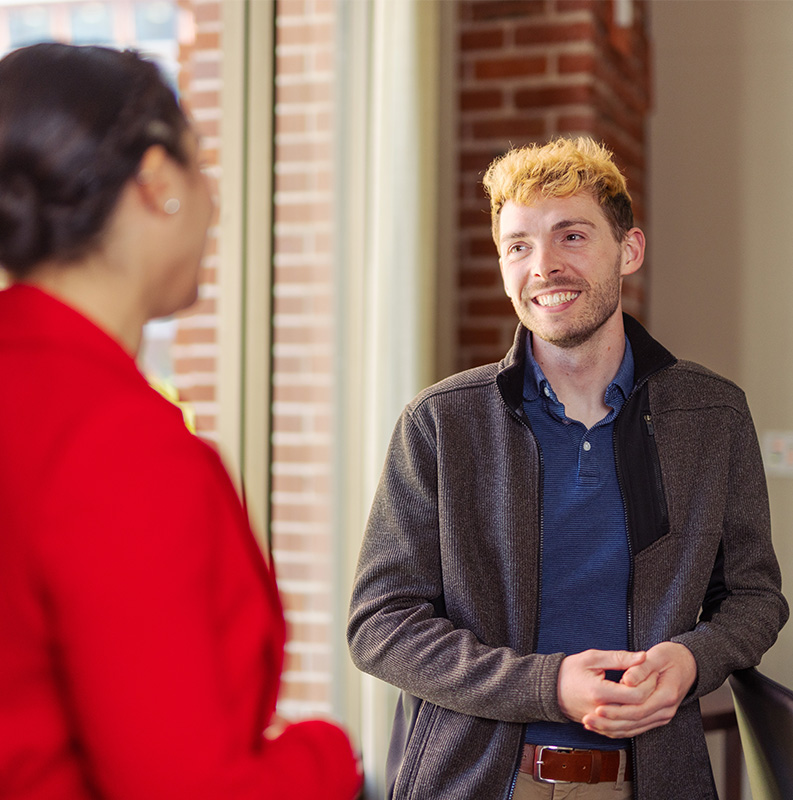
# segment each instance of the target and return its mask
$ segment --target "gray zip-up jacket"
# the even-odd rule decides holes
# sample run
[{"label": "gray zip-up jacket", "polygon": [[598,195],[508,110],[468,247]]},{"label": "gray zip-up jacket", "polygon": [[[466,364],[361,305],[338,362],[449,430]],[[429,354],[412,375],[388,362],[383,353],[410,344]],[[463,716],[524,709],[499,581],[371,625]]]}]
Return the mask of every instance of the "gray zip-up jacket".
[{"label": "gray zip-up jacket", "polygon": [[[389,797],[401,800],[506,800],[511,796],[527,721],[567,721],[557,702],[557,673],[564,654],[534,655],[538,618],[542,456],[521,406],[527,332],[519,326],[514,345],[502,362],[460,373],[424,391],[406,407],[396,427],[366,529],[352,597],[347,637],[355,665],[402,690],[388,759]],[[788,617],[788,607],[780,592],[780,573],[771,542],[766,484],[756,434],[742,390],[699,365],[677,360],[627,315],[624,324],[634,353],[636,386],[616,420],[614,438],[618,474],[625,501],[632,566],[628,601],[631,648],[640,651],[667,639],[685,644],[697,659],[698,679],[671,723],[634,738],[633,747],[635,800],[712,800],[716,797],[697,699],[720,686],[732,670],[756,665]]]}]

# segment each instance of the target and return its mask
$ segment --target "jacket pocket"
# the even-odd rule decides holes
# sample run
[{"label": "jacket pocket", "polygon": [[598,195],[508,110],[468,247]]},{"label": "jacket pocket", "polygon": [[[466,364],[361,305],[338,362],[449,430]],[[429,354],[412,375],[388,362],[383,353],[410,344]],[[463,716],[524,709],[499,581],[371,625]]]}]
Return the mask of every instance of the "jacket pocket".
[{"label": "jacket pocket", "polygon": [[660,462],[655,437],[655,433],[652,415],[648,409],[642,416],[648,438],[646,447],[648,468],[651,474],[651,488],[655,525],[660,537],[669,532],[669,514],[664,489]]},{"label": "jacket pocket", "polygon": [[615,449],[618,472],[623,490],[626,509],[626,517],[634,555],[669,533],[670,524],[661,466],[655,434],[655,425],[645,385],[638,396],[625,403],[615,431]]}]

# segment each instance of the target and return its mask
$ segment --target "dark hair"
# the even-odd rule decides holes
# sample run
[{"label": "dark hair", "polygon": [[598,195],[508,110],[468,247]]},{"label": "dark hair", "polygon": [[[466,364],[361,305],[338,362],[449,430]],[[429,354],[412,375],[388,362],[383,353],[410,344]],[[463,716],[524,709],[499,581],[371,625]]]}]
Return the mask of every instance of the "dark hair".
[{"label": "dark hair", "polygon": [[137,173],[142,156],[150,145],[161,144],[178,163],[187,163],[182,139],[188,123],[175,97],[155,65],[134,52],[101,47],[43,43],[13,51],[0,61],[0,264],[21,278],[36,264],[48,258],[69,262],[86,254],[95,245],[117,203],[123,186]]}]

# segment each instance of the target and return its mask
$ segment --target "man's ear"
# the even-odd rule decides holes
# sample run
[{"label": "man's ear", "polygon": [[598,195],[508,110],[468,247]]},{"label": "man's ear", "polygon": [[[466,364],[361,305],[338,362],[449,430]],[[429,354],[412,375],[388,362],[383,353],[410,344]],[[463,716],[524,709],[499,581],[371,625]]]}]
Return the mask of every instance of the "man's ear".
[{"label": "man's ear", "polygon": [[641,267],[644,259],[646,243],[644,234],[639,228],[633,227],[626,235],[621,244],[622,254],[620,276],[626,276],[635,272]]},{"label": "man's ear", "polygon": [[144,153],[141,159],[136,179],[139,194],[147,208],[153,211],[162,212],[166,201],[173,194],[172,187],[172,176],[170,158],[162,145],[152,145]]}]

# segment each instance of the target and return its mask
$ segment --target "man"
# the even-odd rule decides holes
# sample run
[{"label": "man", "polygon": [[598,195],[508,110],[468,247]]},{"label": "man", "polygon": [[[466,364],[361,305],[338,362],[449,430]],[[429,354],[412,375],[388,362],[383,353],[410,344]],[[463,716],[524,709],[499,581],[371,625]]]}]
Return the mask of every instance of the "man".
[{"label": "man", "polygon": [[406,407],[396,427],[365,535],[353,592],[347,636],[356,666],[402,689],[389,755],[389,796],[397,800],[544,798],[667,800],[716,800],[697,699],[720,686],[731,671],[757,664],[788,616],[770,536],[767,496],[756,435],[743,393],[734,384],[695,364],[677,360],[621,309],[621,279],[642,266],[646,238],[634,225],[630,196],[609,152],[589,139],[561,140],[512,151],[492,164],[485,177],[504,286],[520,320],[513,347],[501,362],[456,375],[424,391]]}]

